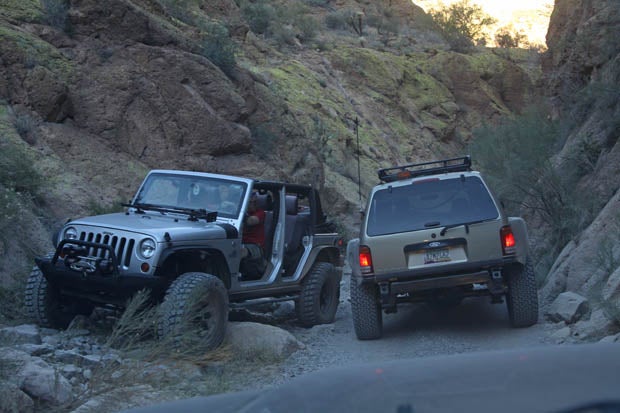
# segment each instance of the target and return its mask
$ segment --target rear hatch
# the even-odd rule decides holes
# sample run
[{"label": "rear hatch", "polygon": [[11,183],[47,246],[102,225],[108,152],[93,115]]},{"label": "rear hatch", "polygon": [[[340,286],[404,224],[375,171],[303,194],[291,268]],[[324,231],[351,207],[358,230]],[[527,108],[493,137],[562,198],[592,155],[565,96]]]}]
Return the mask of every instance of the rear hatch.
[{"label": "rear hatch", "polygon": [[466,174],[450,173],[435,177],[427,177],[397,182],[379,187],[373,194],[366,217],[364,242],[371,250],[374,272],[379,274],[437,267],[443,269],[452,265],[489,260],[502,257],[500,234],[502,222],[498,209],[486,186],[476,172]]}]

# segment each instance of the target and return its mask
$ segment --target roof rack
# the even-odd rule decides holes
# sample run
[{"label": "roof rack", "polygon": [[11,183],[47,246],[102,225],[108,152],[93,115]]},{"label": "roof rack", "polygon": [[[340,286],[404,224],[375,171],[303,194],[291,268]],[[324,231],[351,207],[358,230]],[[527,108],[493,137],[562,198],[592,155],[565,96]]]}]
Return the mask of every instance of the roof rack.
[{"label": "roof rack", "polygon": [[471,171],[471,157],[469,155],[461,157],[434,161],[414,164],[410,164],[380,169],[377,174],[380,180],[387,183],[389,182],[421,176],[452,172],[467,171]]}]

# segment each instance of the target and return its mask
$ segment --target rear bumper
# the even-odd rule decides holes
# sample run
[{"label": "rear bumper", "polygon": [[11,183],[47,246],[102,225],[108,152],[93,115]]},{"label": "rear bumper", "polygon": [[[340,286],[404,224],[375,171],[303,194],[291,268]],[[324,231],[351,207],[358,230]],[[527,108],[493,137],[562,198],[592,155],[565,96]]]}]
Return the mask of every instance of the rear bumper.
[{"label": "rear bumper", "polygon": [[518,263],[517,258],[512,256],[483,262],[454,264],[449,266],[433,267],[360,277],[355,277],[354,281],[364,284],[378,284],[383,309],[393,309],[401,295],[408,301],[416,297],[422,300],[430,295],[433,290],[441,290],[450,289],[477,284],[487,284],[487,289],[469,293],[468,295],[500,295],[505,292],[505,288],[502,273],[504,267]]},{"label": "rear bumper", "polygon": [[500,270],[504,267],[518,262],[516,256],[510,256],[497,259],[480,262],[480,261],[472,263],[462,263],[432,267],[390,272],[389,273],[375,274],[359,277],[362,283],[402,282],[406,281],[423,280],[431,282],[446,277],[454,277],[467,276],[474,273],[485,272],[490,273],[490,271],[498,269]]},{"label": "rear bumper", "polygon": [[415,280],[389,283],[393,294],[398,294],[444,288],[448,288],[477,283],[488,283],[492,278],[489,271],[480,271],[475,273],[454,275],[449,275],[432,278],[428,278]]}]

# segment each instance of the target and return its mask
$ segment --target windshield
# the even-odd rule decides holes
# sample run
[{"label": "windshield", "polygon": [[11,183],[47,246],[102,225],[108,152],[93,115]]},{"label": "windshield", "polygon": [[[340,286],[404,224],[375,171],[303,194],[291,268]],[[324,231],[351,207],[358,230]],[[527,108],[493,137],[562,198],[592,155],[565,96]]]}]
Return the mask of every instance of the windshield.
[{"label": "windshield", "polygon": [[367,235],[372,236],[381,235],[418,230],[427,228],[475,222],[496,219],[500,215],[490,195],[480,178],[473,176],[468,177],[449,179],[432,179],[416,181],[409,185],[388,188],[380,190],[375,193],[370,205],[367,224]]},{"label": "windshield", "polygon": [[144,204],[167,208],[182,208],[201,209],[218,212],[218,217],[237,218],[239,214],[247,185],[242,182],[200,176],[168,174],[151,174],[134,200],[134,204]]}]

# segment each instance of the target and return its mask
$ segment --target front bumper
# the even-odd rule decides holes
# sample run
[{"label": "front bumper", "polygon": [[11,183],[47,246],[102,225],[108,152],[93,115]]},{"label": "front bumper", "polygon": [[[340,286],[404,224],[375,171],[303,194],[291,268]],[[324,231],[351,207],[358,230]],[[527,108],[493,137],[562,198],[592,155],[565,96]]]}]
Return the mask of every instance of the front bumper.
[{"label": "front bumper", "polygon": [[62,295],[87,299],[91,301],[104,304],[125,305],[127,300],[133,296],[138,290],[149,289],[155,294],[159,294],[165,290],[166,283],[164,278],[151,275],[116,271],[108,273],[96,268],[92,272],[80,271],[71,268],[64,259],[55,256],[49,257],[36,258],[35,262],[42,272],[47,281],[60,291]]}]

